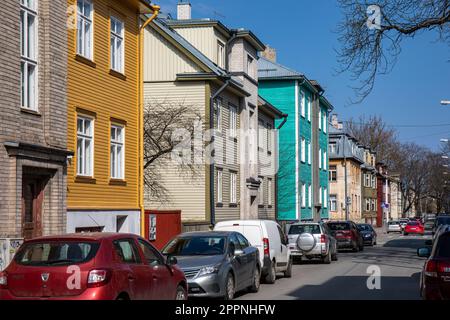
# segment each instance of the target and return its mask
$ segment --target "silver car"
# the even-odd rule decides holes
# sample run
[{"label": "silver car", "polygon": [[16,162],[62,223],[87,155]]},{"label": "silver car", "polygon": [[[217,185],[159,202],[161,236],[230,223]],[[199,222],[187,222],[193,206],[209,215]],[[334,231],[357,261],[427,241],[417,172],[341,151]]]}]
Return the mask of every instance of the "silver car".
[{"label": "silver car", "polygon": [[325,263],[329,264],[330,263],[337,260],[337,244],[336,240],[332,235],[326,224],[322,223],[297,223],[291,225],[288,232],[289,246],[292,257],[301,259],[304,257],[308,259],[319,258]]},{"label": "silver car", "polygon": [[246,238],[238,232],[220,231],[212,231],[210,232],[192,232],[180,234],[166,244],[162,251],[163,255],[176,257],[179,266],[183,271],[188,281],[188,296],[193,297],[217,297],[232,300],[236,292],[246,289],[256,293],[260,288],[261,269],[258,249],[251,246]]},{"label": "silver car", "polygon": [[389,221],[388,224],[387,229],[387,233],[393,232],[397,232],[401,233],[402,232],[402,228],[399,221]]}]

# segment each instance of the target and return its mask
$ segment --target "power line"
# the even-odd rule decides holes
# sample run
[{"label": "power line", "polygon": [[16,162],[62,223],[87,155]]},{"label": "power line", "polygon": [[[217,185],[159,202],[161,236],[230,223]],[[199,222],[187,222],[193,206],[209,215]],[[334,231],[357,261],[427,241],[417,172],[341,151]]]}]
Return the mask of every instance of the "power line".
[{"label": "power line", "polygon": [[[450,127],[450,123],[446,123],[448,124],[385,124],[386,126],[391,127],[414,128],[420,128],[439,127]],[[340,122],[346,123],[350,123],[360,125],[369,125],[372,123],[362,122],[357,122],[348,120],[344,120]]]}]

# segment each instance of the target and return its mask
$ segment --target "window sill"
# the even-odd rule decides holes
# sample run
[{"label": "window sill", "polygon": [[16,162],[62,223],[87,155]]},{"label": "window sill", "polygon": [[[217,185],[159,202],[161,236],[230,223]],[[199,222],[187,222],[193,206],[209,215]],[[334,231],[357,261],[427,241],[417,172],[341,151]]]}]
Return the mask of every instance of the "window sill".
[{"label": "window sill", "polygon": [[41,117],[43,115],[37,111],[30,109],[26,109],[28,108],[21,107],[21,112],[24,113],[33,115]]},{"label": "window sill", "polygon": [[85,57],[78,54],[75,55],[75,60],[76,60],[87,65],[91,67],[96,68],[96,63],[90,59]]},{"label": "window sill", "polygon": [[75,182],[78,183],[95,184],[96,184],[96,179],[92,177],[84,176],[76,176],[75,178]]},{"label": "window sill", "polygon": [[272,205],[268,205],[269,210],[270,209],[274,207]]},{"label": "window sill", "polygon": [[263,205],[259,204],[258,207],[259,208],[265,208],[265,205]]},{"label": "window sill", "polygon": [[239,206],[235,203],[230,203],[229,206],[231,208],[236,208]]},{"label": "window sill", "polygon": [[267,151],[267,155],[271,156],[272,154],[272,152],[271,151]]},{"label": "window sill", "polygon": [[121,186],[125,186],[127,185],[127,181],[122,179],[117,179],[111,178],[109,181],[109,185]]},{"label": "window sill", "polygon": [[111,69],[110,68],[109,74],[120,79],[125,81],[127,78],[124,73]]}]

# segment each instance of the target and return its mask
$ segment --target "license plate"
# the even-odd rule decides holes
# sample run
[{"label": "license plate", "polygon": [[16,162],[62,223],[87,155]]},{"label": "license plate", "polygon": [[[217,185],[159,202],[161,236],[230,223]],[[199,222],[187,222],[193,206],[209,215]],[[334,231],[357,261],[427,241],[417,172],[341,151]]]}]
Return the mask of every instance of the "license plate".
[{"label": "license plate", "polygon": [[336,236],[343,236],[343,234],[339,232],[340,233],[336,233]]}]

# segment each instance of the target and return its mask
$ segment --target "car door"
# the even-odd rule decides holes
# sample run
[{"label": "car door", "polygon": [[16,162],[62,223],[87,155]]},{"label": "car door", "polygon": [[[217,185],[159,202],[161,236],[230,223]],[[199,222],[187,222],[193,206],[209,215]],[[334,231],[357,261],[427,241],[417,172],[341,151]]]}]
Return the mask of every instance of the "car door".
[{"label": "car door", "polygon": [[154,247],[144,240],[139,238],[138,243],[143,255],[144,261],[151,270],[151,284],[150,289],[146,296],[147,299],[158,300],[172,300],[175,298],[177,285],[173,276],[171,269],[167,266],[163,257]]},{"label": "car door", "polygon": [[243,250],[245,257],[245,277],[249,284],[251,284],[256,267],[258,257],[257,252],[259,251],[255,248],[250,246],[250,245],[247,239],[242,235],[238,233],[236,234],[242,250]]},{"label": "car door", "polygon": [[289,258],[288,245],[288,241],[286,236],[279,225],[277,223],[276,228],[277,226],[277,231],[280,241],[280,249],[279,254],[277,258],[277,265],[283,270],[285,270],[287,266]]},{"label": "car door", "polygon": [[128,274],[124,281],[128,281],[129,294],[131,299],[138,300],[146,299],[151,282],[151,270],[147,265],[143,263],[135,240],[131,238],[125,238],[112,241],[116,253],[119,257],[122,264],[128,268]]},{"label": "car door", "polygon": [[[230,260],[235,272],[236,278],[235,280],[237,289],[241,289],[245,287],[244,283],[246,278],[246,269],[247,259],[245,254],[239,256],[231,255]],[[234,246],[235,250],[242,250],[236,233],[232,233],[229,237],[229,247]],[[232,254],[231,250],[229,253]]]},{"label": "car door", "polygon": [[333,254],[336,253],[337,249],[337,243],[335,238],[334,237],[326,224],[322,224],[321,227],[322,227],[322,231],[328,238],[330,242],[330,248]]}]

